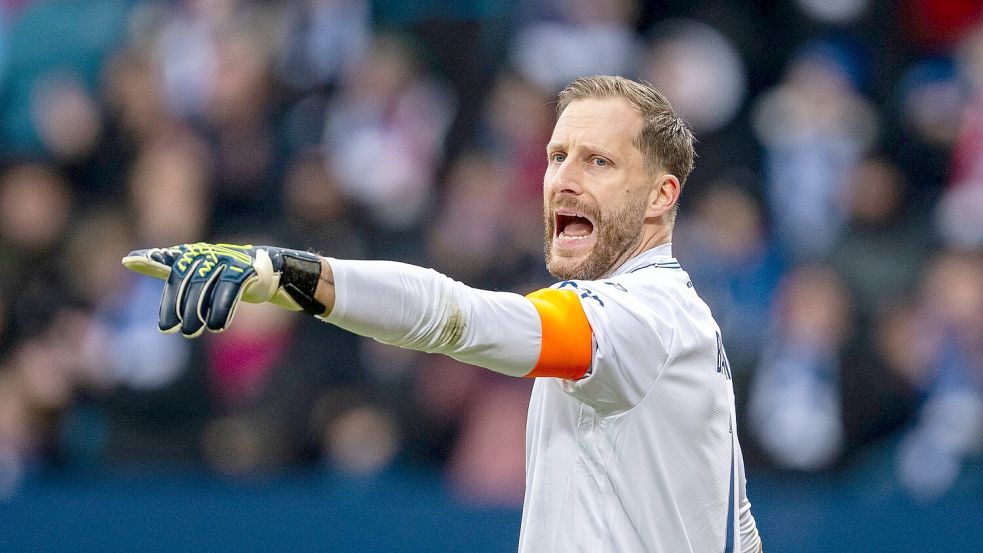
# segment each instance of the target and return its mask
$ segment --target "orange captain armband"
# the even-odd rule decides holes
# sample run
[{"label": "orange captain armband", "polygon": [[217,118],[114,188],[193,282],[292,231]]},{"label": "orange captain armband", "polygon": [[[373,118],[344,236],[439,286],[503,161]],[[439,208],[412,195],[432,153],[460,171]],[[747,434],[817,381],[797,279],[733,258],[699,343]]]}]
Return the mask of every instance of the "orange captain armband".
[{"label": "orange captain armband", "polygon": [[541,349],[537,363],[527,377],[555,377],[574,380],[581,378],[587,373],[592,361],[592,330],[577,293],[571,290],[562,290],[550,288],[535,291],[526,296],[534,305],[541,319],[542,330]]}]

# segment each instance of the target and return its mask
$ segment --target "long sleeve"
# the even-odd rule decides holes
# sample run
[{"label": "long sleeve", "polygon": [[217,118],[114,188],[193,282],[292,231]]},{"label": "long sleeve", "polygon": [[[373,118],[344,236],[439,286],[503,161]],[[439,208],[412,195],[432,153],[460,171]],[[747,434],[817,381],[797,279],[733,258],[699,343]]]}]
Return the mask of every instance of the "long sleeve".
[{"label": "long sleeve", "polygon": [[334,274],[335,302],[333,310],[324,320],[357,334],[371,337],[381,342],[415,350],[446,354],[464,362],[512,376],[525,376],[535,367],[540,356],[542,336],[542,324],[536,308],[530,300],[518,294],[474,289],[432,270],[401,263],[384,261],[359,261],[328,259]]}]

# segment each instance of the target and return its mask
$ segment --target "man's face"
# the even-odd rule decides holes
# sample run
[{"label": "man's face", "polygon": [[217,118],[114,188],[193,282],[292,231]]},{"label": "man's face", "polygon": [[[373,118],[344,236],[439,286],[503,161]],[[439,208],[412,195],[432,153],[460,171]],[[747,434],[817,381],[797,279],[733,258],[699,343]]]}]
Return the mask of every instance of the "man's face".
[{"label": "man's face", "polygon": [[570,103],[559,117],[547,148],[548,164],[544,179],[545,256],[548,270],[557,278],[593,280],[607,275],[636,253],[641,241],[651,179],[646,170],[642,154],[632,141],[640,134],[642,122],[639,112],[622,98],[576,100]]}]

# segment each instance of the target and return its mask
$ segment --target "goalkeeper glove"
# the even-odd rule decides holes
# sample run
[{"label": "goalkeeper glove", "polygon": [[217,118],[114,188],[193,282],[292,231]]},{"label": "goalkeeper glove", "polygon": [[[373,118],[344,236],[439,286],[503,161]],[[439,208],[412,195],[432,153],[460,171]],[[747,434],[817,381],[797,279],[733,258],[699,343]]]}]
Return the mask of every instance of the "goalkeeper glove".
[{"label": "goalkeeper glove", "polygon": [[321,258],[313,253],[266,246],[195,243],[163,248],[135,250],[121,260],[124,266],[139,273],[165,280],[159,314],[159,328],[164,334],[179,331],[187,338],[199,336],[206,327],[213,332],[222,332],[231,322],[238,302],[261,303],[269,301],[287,309],[321,315],[326,307],[313,298],[321,270]]}]

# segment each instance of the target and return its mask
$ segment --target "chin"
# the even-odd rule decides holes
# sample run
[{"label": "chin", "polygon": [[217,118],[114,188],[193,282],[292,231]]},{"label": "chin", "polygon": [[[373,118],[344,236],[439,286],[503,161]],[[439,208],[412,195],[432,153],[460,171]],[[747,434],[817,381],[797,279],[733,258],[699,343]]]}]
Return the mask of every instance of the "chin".
[{"label": "chin", "polygon": [[546,255],[546,264],[548,272],[557,279],[566,280],[591,280],[590,276],[584,274],[584,269],[587,264],[587,256],[565,256],[559,255],[551,251]]}]

